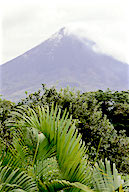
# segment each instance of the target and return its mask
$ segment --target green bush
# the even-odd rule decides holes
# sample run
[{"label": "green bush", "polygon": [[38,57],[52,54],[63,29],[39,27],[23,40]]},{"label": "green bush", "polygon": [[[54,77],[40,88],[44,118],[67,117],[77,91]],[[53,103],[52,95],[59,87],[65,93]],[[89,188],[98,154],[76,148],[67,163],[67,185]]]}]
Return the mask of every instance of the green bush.
[{"label": "green bush", "polygon": [[12,109],[14,105],[15,104],[10,101],[6,101],[8,100],[2,99],[0,97],[0,143],[4,143],[5,142],[6,144],[10,144],[11,138],[12,138],[12,134],[6,125],[6,120],[8,119],[10,112]]},{"label": "green bush", "polygon": [[59,106],[62,110],[62,113],[66,109],[73,118],[79,131],[82,135],[83,141],[85,141],[86,145],[88,148],[89,157],[93,162],[97,155],[99,159],[107,157],[113,162],[115,162],[120,172],[128,173],[129,160],[129,156],[128,152],[129,148],[128,140],[127,135],[128,137],[129,116],[128,112],[129,104],[128,105],[129,97],[129,92],[111,92],[110,90],[104,91],[106,92],[100,90],[95,92],[91,92],[81,93],[79,91],[75,92],[75,91],[68,88],[58,91],[54,87],[47,89],[43,84],[43,92],[39,91],[29,95],[27,98],[18,103],[18,105],[22,105],[26,104],[33,108],[38,105],[47,105],[51,107],[53,102]]}]

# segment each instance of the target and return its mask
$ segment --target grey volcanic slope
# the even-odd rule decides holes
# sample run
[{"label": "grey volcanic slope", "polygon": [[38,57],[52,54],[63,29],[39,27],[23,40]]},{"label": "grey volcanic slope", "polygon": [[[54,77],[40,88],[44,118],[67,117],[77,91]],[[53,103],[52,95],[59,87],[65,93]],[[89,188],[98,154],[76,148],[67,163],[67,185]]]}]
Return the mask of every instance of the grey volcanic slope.
[{"label": "grey volcanic slope", "polygon": [[121,62],[108,55],[100,53],[94,50],[95,43],[86,39],[80,39],[75,35],[66,33],[65,28],[62,28],[59,32],[55,34],[49,39],[20,56],[0,66],[1,76],[1,93],[6,98],[10,99],[15,100],[24,96],[24,91],[32,91],[36,90],[41,87],[41,84],[44,83],[48,86],[55,85],[58,80],[57,87],[65,87],[68,85],[71,87],[76,87],[83,91],[88,91],[100,89],[104,90],[108,88],[115,90],[125,90],[129,89],[129,65]]}]

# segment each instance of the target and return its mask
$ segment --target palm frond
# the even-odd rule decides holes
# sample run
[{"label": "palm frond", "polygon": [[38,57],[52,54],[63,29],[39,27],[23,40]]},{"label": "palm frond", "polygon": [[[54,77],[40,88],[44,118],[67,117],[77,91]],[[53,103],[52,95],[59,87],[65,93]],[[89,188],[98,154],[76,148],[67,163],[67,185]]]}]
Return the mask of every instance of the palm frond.
[{"label": "palm frond", "polygon": [[71,183],[71,182],[64,180],[52,180],[51,182],[47,182],[41,183],[43,182],[39,181],[39,187],[41,191],[48,192],[48,191],[55,192],[63,190],[67,191],[65,190],[75,189],[77,192],[77,189],[81,190],[83,192],[93,192],[93,190],[86,186],[78,182]]},{"label": "palm frond", "polygon": [[37,186],[34,180],[25,173],[27,172],[22,171],[18,168],[19,169],[12,169],[11,167],[5,166],[6,167],[1,166],[0,169],[0,188],[1,192],[7,192],[14,191],[15,188],[15,191],[21,190],[22,191],[30,192],[31,191],[33,192],[38,191]]},{"label": "palm frond", "polygon": [[74,124],[72,121],[72,117],[68,118],[69,114],[65,111],[63,115],[61,117],[61,111],[60,109],[58,110],[56,105],[55,110],[53,106],[52,107],[49,111],[49,107],[43,108],[45,107],[40,107],[38,106],[36,111],[30,108],[27,108],[27,112],[26,113],[26,108],[22,107],[18,108],[14,113],[20,119],[21,119],[18,124],[18,125],[22,127],[34,128],[43,133],[43,134],[46,138],[48,142],[51,146],[56,146],[56,156],[59,167],[62,173],[64,179],[68,180],[71,182],[79,182],[86,185],[90,183],[91,172],[88,163],[86,155],[86,148],[84,142],[82,142],[81,136],[76,129]]},{"label": "palm frond", "polygon": [[128,185],[129,183],[128,182],[124,182],[124,181],[121,177],[121,176],[118,172],[114,163],[113,162],[113,166],[111,166],[111,164],[109,160],[105,159],[105,162],[102,161],[102,160],[98,163],[95,164],[95,167],[93,173],[93,182],[95,190],[99,192],[111,192],[118,191],[121,186],[126,189],[129,185]]}]

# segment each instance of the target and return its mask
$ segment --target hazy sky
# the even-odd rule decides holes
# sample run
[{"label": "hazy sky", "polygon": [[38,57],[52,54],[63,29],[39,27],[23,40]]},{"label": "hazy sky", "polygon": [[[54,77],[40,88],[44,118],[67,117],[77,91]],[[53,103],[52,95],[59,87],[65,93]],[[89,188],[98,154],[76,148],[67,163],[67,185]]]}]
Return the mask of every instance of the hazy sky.
[{"label": "hazy sky", "polygon": [[129,8],[129,0],[4,0],[2,3],[2,0],[0,1],[1,17],[0,43],[1,60],[0,62],[1,64],[21,54],[42,42],[60,29],[61,27],[66,26],[72,31],[76,33],[81,36],[85,36],[95,41],[98,45],[101,51],[108,53],[121,60],[129,63],[129,53],[128,55],[129,47],[129,16],[128,12]]}]

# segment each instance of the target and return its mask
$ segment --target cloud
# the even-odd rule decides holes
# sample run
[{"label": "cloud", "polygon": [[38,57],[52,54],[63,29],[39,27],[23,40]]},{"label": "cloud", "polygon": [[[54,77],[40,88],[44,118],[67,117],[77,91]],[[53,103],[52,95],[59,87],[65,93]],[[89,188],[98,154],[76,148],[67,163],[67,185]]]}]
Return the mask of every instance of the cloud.
[{"label": "cloud", "polygon": [[128,8],[127,4],[128,0],[94,0],[53,0],[55,1],[49,0],[27,0],[29,1],[21,0],[4,0],[2,8],[3,9],[2,24],[2,41],[3,39],[2,55],[3,57],[2,62],[5,62],[19,55],[37,45],[42,42],[48,38],[54,33],[59,30],[63,26],[71,26],[71,30],[74,30],[78,35],[82,36],[86,36],[92,40],[96,41],[99,46],[100,50],[107,53],[112,54],[120,59],[125,61],[129,61],[129,57],[127,53],[128,47],[128,39],[129,29],[127,28],[128,18]]},{"label": "cloud", "polygon": [[[116,58],[123,61],[128,63],[129,60],[127,52],[129,43],[128,45],[127,39],[128,37],[126,33],[125,34],[125,29],[126,23],[122,22],[116,22],[112,21],[108,22],[98,21],[88,21],[90,22],[78,23],[71,23],[67,25],[68,31],[69,33],[73,33],[77,35],[82,38],[87,38],[97,43],[96,51],[104,53],[111,55]],[[89,26],[90,24],[90,28]],[[118,32],[119,30],[119,34]]]}]

